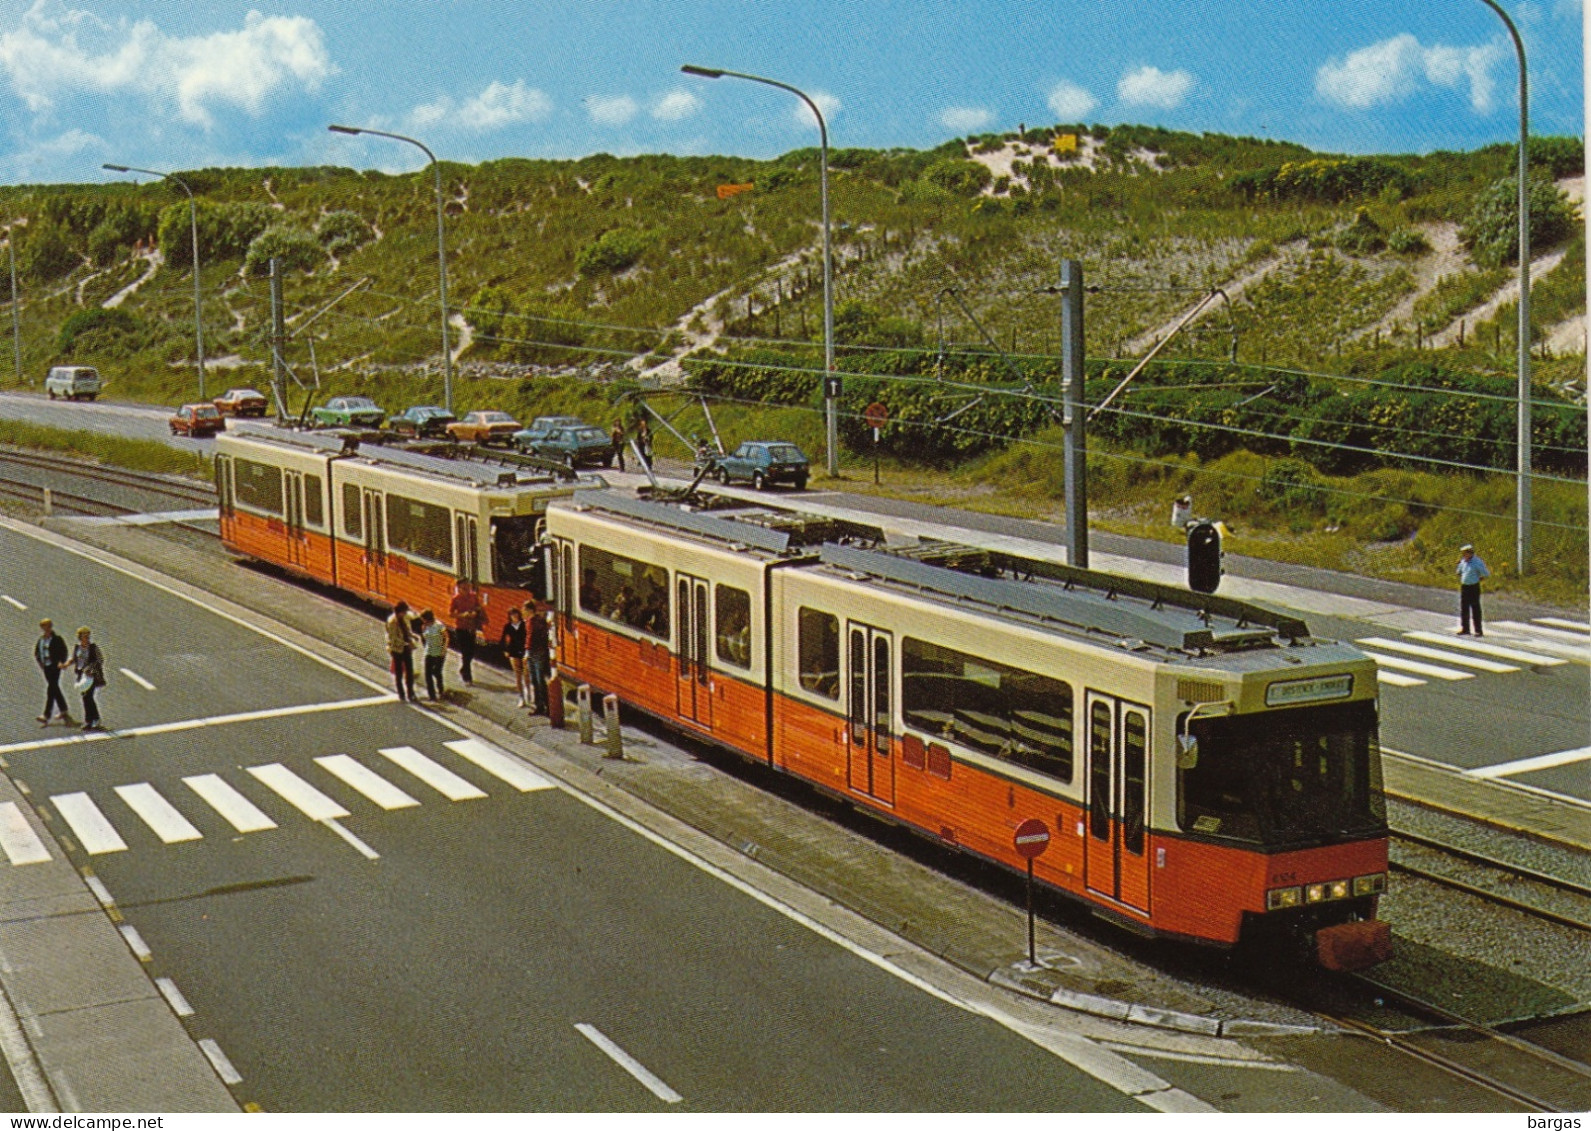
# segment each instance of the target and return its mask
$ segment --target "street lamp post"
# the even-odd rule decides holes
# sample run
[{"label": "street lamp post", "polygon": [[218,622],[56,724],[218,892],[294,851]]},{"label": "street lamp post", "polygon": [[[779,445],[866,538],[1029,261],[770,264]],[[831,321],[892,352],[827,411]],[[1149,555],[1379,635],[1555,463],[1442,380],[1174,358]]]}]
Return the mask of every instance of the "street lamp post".
[{"label": "street lamp post", "polygon": [[1526,55],[1522,39],[1513,21],[1495,0],[1483,0],[1503,21],[1515,47],[1519,70],[1519,136],[1517,157],[1518,265],[1520,295],[1517,314],[1517,440],[1516,563],[1519,574],[1524,575],[1528,564],[1532,517],[1531,482],[1530,271],[1528,161],[1528,95]]},{"label": "street lamp post", "polygon": [[202,295],[196,201],[188,185],[174,174],[108,163],[102,166],[107,170],[126,173],[137,173],[159,177],[178,185],[189,198],[194,284],[195,322],[199,400],[205,400],[206,374],[202,327]]},{"label": "street lamp post", "polygon": [[417,147],[426,154],[434,171],[437,218],[437,239],[439,270],[439,296],[441,319],[441,336],[444,366],[444,405],[450,413],[454,411],[453,390],[453,365],[448,328],[447,275],[444,222],[444,208],[440,165],[434,153],[423,143],[413,138],[380,130],[333,124],[327,127],[330,131],[350,135],[367,134],[405,142]]},{"label": "street lamp post", "polygon": [[685,64],[681,69],[685,73],[705,78],[732,77],[776,87],[798,96],[816,116],[820,131],[820,183],[823,249],[824,350],[824,390],[826,409],[827,472],[831,477],[838,475],[837,395],[838,382],[834,376],[831,226],[828,190],[828,140],[825,120],[814,100],[798,88],[779,81],[751,74]]}]

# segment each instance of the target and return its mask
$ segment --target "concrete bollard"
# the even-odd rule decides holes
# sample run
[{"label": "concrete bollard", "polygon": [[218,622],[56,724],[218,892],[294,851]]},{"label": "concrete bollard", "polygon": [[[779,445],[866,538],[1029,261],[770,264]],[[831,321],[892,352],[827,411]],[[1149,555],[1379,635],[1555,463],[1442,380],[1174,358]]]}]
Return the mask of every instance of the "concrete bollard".
[{"label": "concrete bollard", "polygon": [[52,513],[52,490],[48,487],[44,487],[42,492],[43,504],[43,516],[50,517]]},{"label": "concrete bollard", "polygon": [[605,759],[622,760],[624,756],[622,732],[620,722],[618,696],[609,693],[603,700],[603,706],[606,731],[606,746]]},{"label": "concrete bollard", "polygon": [[585,745],[594,745],[591,699],[592,690],[589,684],[580,684],[577,688],[577,713],[580,742]]}]

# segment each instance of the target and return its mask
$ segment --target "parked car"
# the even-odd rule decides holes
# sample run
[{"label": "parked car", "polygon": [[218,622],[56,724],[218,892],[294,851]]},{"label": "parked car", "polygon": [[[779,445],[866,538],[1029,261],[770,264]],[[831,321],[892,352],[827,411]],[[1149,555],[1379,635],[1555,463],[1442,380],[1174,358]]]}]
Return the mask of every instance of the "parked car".
[{"label": "parked car", "polygon": [[185,435],[196,438],[211,436],[225,429],[225,419],[213,403],[195,403],[181,406],[168,422],[172,435]]},{"label": "parked car", "polygon": [[540,433],[529,439],[523,439],[531,429],[516,435],[515,444],[521,451],[562,463],[571,468],[598,465],[612,467],[613,451],[610,435],[600,428],[581,422],[555,427]]},{"label": "parked car", "polygon": [[385,417],[383,410],[370,398],[363,396],[344,396],[330,399],[326,405],[314,408],[311,413],[313,424],[319,427],[352,426],[380,426]]},{"label": "parked car", "polygon": [[746,481],[759,491],[775,483],[788,483],[799,489],[804,489],[809,479],[810,463],[807,456],[795,444],[779,441],[746,441],[728,455],[707,457],[708,473],[726,486],[737,480]]},{"label": "parked car", "polygon": [[268,403],[264,395],[251,388],[231,389],[214,400],[214,406],[223,416],[252,417],[262,417],[266,415]]},{"label": "parked car", "polygon": [[524,453],[530,451],[530,446],[540,440],[545,440],[549,432],[556,428],[589,428],[593,426],[576,416],[539,416],[530,422],[530,427],[514,433],[514,446]]},{"label": "parked car", "polygon": [[388,419],[386,427],[391,431],[416,437],[444,437],[448,435],[447,429],[456,419],[452,413],[439,406],[412,406],[403,413]]},{"label": "parked car", "polygon": [[51,400],[61,397],[71,400],[85,399],[93,401],[103,389],[103,381],[95,368],[83,366],[57,366],[50,369],[44,383],[45,390]]},{"label": "parked car", "polygon": [[447,434],[457,441],[463,443],[490,444],[496,442],[511,444],[514,436],[522,427],[518,421],[502,411],[482,410],[468,413],[462,419],[446,425]]}]

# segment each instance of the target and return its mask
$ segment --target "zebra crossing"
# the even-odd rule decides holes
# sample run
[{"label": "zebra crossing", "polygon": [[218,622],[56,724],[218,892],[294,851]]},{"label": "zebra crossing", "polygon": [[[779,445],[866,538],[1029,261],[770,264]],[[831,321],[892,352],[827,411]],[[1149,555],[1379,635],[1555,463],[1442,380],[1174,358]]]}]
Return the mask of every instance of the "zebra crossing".
[{"label": "zebra crossing", "polygon": [[1455,682],[1473,678],[1478,674],[1507,674],[1528,667],[1558,666],[1573,661],[1591,664],[1591,625],[1560,618],[1542,617],[1528,623],[1516,621],[1487,622],[1485,637],[1461,636],[1428,631],[1407,631],[1397,638],[1385,636],[1366,636],[1354,641],[1377,662],[1379,683],[1393,687],[1415,687],[1434,681]]},{"label": "zebra crossing", "polygon": [[[123,833],[140,823],[166,845],[202,840],[205,836],[182,807],[203,805],[241,835],[277,829],[280,825],[246,791],[263,800],[269,797],[311,821],[336,826],[337,821],[355,815],[349,808],[321,788],[344,787],[385,813],[419,807],[426,799],[459,802],[488,798],[489,792],[437,759],[409,745],[383,748],[364,761],[343,753],[311,758],[315,772],[295,770],[280,762],[244,767],[246,779],[236,784],[216,772],[182,777],[189,793],[172,799],[149,781],[115,785],[102,803],[83,790],[50,795],[49,802],[87,854],[94,856],[129,850]],[[517,792],[526,793],[555,788],[552,781],[504,751],[481,740],[472,738],[442,743],[466,765]],[[53,857],[16,802],[0,802],[0,850],[12,866],[44,863]]]}]

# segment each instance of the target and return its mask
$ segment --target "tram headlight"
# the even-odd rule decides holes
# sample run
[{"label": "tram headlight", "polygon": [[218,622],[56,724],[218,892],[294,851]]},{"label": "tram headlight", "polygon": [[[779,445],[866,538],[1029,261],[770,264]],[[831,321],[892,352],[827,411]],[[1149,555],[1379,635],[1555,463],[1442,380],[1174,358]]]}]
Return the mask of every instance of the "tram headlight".
[{"label": "tram headlight", "polygon": [[1356,877],[1353,882],[1353,895],[1358,896],[1380,894],[1385,892],[1387,887],[1387,873],[1377,873],[1364,876]]},{"label": "tram headlight", "polygon": [[1298,886],[1272,889],[1267,892],[1267,910],[1279,910],[1297,907],[1302,903],[1302,891]]},{"label": "tram headlight", "polygon": [[1316,883],[1305,886],[1304,892],[1306,903],[1316,903],[1324,901],[1327,897],[1329,885],[1324,883]]}]

